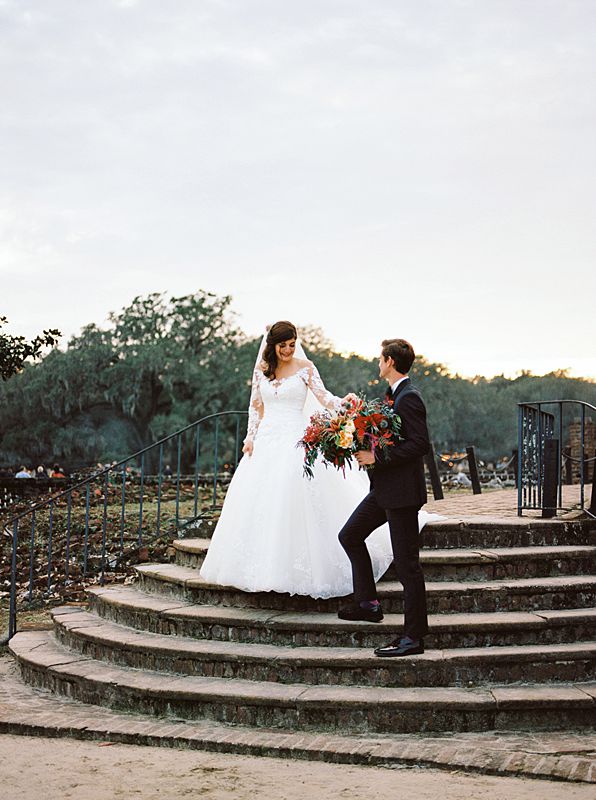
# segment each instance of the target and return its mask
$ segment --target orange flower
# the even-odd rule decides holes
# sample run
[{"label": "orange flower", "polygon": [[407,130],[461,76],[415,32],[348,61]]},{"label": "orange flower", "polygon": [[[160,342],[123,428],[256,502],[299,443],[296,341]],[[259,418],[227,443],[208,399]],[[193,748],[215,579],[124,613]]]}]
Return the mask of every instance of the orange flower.
[{"label": "orange flower", "polygon": [[353,436],[350,432],[342,430],[339,435],[339,443],[340,447],[345,448],[349,448],[353,443]]}]

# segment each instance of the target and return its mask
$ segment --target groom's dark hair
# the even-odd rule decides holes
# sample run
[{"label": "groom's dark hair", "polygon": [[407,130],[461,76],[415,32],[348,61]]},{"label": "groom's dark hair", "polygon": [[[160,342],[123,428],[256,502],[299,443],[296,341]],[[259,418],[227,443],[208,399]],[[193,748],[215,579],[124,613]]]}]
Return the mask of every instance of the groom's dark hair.
[{"label": "groom's dark hair", "polygon": [[411,344],[407,341],[403,339],[387,339],[382,341],[382,354],[385,359],[392,358],[396,370],[404,375],[408,373],[415,359],[415,353]]}]

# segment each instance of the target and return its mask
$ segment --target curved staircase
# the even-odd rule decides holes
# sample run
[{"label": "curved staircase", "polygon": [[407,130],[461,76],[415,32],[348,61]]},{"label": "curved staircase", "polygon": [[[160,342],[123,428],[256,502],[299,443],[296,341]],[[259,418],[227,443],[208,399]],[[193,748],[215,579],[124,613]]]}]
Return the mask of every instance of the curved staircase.
[{"label": "curved staircase", "polygon": [[344,602],[267,593],[248,593],[203,582],[197,573],[209,543],[208,537],[174,541],[174,562],[139,566],[135,585],[91,588],[88,610],[67,606],[53,611],[54,631],[20,631],[9,643],[25,681],[88,703],[171,718],[202,719],[267,728],[360,734],[456,731],[587,729],[596,723],[596,555],[594,522],[508,518],[500,520],[476,518],[430,523],[423,533],[422,561],[427,582],[430,630],[424,655],[400,659],[377,659],[371,649],[394,638],[401,631],[402,592],[390,569],[379,586],[386,620],[380,624],[338,621],[335,610]]}]

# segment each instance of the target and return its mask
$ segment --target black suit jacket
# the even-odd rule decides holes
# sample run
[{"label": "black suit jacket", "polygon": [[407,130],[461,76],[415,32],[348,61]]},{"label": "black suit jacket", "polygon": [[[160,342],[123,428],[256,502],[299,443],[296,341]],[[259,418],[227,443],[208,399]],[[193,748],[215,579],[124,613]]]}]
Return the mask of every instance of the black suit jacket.
[{"label": "black suit jacket", "polygon": [[381,508],[397,508],[409,506],[422,506],[427,499],[423,457],[429,452],[430,442],[426,419],[426,409],[420,394],[412,385],[408,377],[398,385],[393,402],[393,409],[401,418],[401,434],[403,440],[384,451],[377,450],[375,454],[375,465],[370,471],[371,488]]}]

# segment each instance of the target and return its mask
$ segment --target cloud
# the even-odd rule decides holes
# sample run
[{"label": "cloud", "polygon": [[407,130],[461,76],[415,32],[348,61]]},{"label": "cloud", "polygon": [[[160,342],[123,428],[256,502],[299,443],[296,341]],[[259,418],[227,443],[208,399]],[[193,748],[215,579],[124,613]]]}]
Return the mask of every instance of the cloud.
[{"label": "cloud", "polygon": [[[24,275],[42,285],[46,304],[73,329],[129,302],[133,295],[155,290],[186,292],[201,287],[231,294],[252,333],[284,307],[298,322],[322,325],[341,348],[373,352],[394,315],[432,359],[484,364],[502,361],[501,330],[525,367],[552,357],[554,367],[590,357],[587,297],[594,297],[594,130],[595,8],[592,2],[549,4],[535,0],[393,2],[310,0],[295,4],[266,0],[160,3],[155,0],[121,3],[30,0],[27,5],[0,1],[0,134],[4,151],[0,169],[0,267],[7,313],[27,330],[37,330],[44,305],[33,308]],[[98,278],[91,293],[77,281],[75,308],[66,303],[64,287],[83,274]],[[556,349],[546,340],[545,319],[558,325]]]}]

